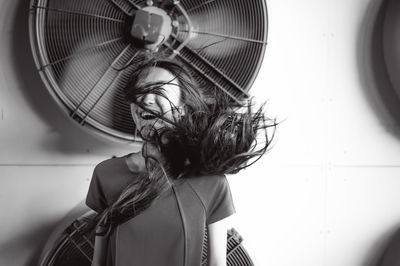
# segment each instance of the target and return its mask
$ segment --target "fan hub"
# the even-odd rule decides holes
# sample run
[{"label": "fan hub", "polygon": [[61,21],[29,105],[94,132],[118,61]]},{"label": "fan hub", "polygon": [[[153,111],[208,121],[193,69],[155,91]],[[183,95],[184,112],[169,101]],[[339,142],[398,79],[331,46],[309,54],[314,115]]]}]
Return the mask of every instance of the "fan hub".
[{"label": "fan hub", "polygon": [[136,12],[130,32],[130,34],[133,38],[136,44],[138,44],[143,47],[150,50],[156,50],[162,43],[168,39],[172,31],[172,21],[168,14],[163,9],[156,7],[152,6],[148,6],[141,9]]}]

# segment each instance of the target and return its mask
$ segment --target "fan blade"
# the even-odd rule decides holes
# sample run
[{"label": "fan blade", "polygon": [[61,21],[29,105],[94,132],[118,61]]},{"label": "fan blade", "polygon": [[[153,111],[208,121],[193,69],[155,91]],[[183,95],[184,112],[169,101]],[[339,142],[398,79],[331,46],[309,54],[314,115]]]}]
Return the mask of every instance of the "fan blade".
[{"label": "fan blade", "polygon": [[[116,123],[122,124],[122,130],[130,134],[134,131],[133,123],[129,123],[130,119],[130,114],[125,105],[121,91],[115,92],[115,84],[119,84],[122,74],[117,77],[116,71],[107,71],[110,65],[126,46],[122,40],[124,25],[124,14],[108,1],[100,1],[88,0],[92,5],[87,6],[85,2],[73,0],[65,1],[51,1],[45,10],[40,8],[37,12],[46,11],[46,22],[44,30],[47,35],[42,35],[44,40],[43,48],[46,52],[42,57],[41,69],[49,76],[55,93],[67,107],[74,118],[82,122],[86,120],[102,128],[106,127],[115,128]],[[122,68],[131,58],[133,50],[130,55],[124,56],[124,60],[113,65],[114,68]],[[107,111],[98,111],[103,109]]]},{"label": "fan blade", "polygon": [[130,16],[132,16],[135,10],[139,9],[139,5],[138,7],[135,3],[128,2],[124,0],[112,0],[110,1],[114,4],[122,11],[127,15]]},{"label": "fan blade", "polygon": [[[188,50],[188,51],[194,58],[190,58],[193,59],[189,61],[193,61],[196,60],[196,65],[198,66],[203,65],[203,68],[207,68],[218,74],[219,78],[223,79],[232,86],[243,94],[247,96],[249,96],[249,95],[245,90],[244,88],[243,88],[232,79],[228,76],[215,65],[204,57],[201,54],[199,50],[195,50],[190,47],[191,46],[187,46],[183,49]],[[216,82],[216,79],[211,81]],[[181,56],[185,57],[184,55]]]},{"label": "fan blade", "polygon": [[32,8],[41,9],[52,12],[57,12],[66,14],[77,15],[86,16],[96,18],[113,21],[123,23],[124,21],[120,19],[116,19],[109,17],[96,14],[82,12],[67,10],[66,9],[43,7],[45,6],[37,6],[33,5]]},{"label": "fan blade", "polygon": [[265,16],[263,12],[264,6],[262,5],[262,1],[256,1],[244,2],[241,0],[220,0],[218,1],[209,1],[200,6],[201,7],[194,8],[187,3],[187,11],[195,30],[207,32],[223,33],[227,35],[231,35],[251,39],[260,40],[264,40],[262,33],[259,32],[260,26],[263,26]]},{"label": "fan blade", "polygon": [[[189,29],[181,26],[177,35],[175,38],[181,42],[188,38],[187,48],[207,61],[211,67],[211,71],[217,68],[217,72],[221,72],[231,80],[236,89],[247,91],[252,78],[257,70],[258,65],[253,63],[259,61],[259,55],[263,54],[266,44],[266,28],[265,7],[262,1],[252,1],[244,3],[242,0],[231,0],[205,1],[196,0],[182,3],[187,11],[191,20],[192,28],[189,35]],[[180,16],[180,25],[185,25],[184,18]]]},{"label": "fan blade", "polygon": [[80,55],[93,49],[100,48],[107,46],[114,43],[115,42],[120,41],[123,39],[120,37],[118,38],[100,43],[93,46],[85,47],[81,50],[78,49],[75,51],[70,55],[57,59],[42,66],[40,69],[42,71],[46,68],[50,66],[53,66],[69,59],[80,56]]},{"label": "fan blade", "polygon": [[[71,111],[71,116],[83,123],[90,120],[91,123],[95,122],[112,128],[119,123],[129,133],[133,132],[133,123],[125,123],[130,120],[130,113],[122,93],[118,88],[126,85],[131,67],[126,66],[138,52],[128,44],[124,44],[121,40],[114,43],[111,47],[103,46],[92,49],[83,49],[88,46],[85,42],[75,49],[80,54],[76,57],[74,52],[66,61],[63,68],[57,73],[59,78],[58,82],[61,93],[66,98],[65,101],[69,102],[69,108]],[[93,42],[88,39],[88,43]],[[127,71],[123,71],[125,66]]]},{"label": "fan blade", "polygon": [[53,11],[60,10],[68,12],[75,14],[89,14],[98,17],[109,18],[107,19],[123,20],[125,16],[121,11],[108,0],[87,0],[83,1],[79,0],[67,0],[69,1],[61,0],[42,0],[40,6],[48,9]]}]

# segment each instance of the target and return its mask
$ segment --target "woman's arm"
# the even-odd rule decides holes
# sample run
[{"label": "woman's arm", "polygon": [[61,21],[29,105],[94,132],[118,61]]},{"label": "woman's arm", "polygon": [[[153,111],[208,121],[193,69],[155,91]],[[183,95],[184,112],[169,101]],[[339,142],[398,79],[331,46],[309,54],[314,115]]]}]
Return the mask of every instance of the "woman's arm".
[{"label": "woman's arm", "polygon": [[92,261],[91,266],[98,266],[105,265],[106,263],[106,256],[108,241],[108,237],[104,236],[97,236],[96,234],[95,239],[94,248],[94,252]]},{"label": "woman's arm", "polygon": [[218,221],[208,225],[208,240],[209,244],[208,251],[208,266],[226,266],[227,242],[227,228],[226,219]]}]

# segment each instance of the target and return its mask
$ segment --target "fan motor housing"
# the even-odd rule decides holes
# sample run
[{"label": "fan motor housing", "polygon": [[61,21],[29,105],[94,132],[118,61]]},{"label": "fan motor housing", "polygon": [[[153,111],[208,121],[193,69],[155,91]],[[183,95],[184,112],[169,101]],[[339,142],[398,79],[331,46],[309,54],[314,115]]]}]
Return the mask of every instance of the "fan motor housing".
[{"label": "fan motor housing", "polygon": [[136,46],[141,46],[148,49],[152,50],[156,49],[159,45],[169,38],[172,30],[172,25],[171,19],[166,12],[162,9],[155,7],[146,7],[136,11],[132,26],[130,32],[130,34],[133,39]]}]

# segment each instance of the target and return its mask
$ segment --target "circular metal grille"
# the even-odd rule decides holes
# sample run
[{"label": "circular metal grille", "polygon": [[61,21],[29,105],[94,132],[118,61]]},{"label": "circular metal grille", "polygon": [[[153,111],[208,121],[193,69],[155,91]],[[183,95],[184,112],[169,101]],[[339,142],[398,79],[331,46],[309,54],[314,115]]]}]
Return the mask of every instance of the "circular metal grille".
[{"label": "circular metal grille", "polygon": [[383,39],[383,51],[386,68],[391,83],[400,100],[400,79],[399,75],[400,69],[400,5],[399,1],[390,0],[384,3],[386,7],[382,33]]},{"label": "circular metal grille", "polygon": [[[124,100],[122,91],[131,74],[143,59],[139,54],[134,42],[126,37],[126,29],[137,11],[147,5],[149,1],[137,0],[31,0],[30,29],[32,50],[38,70],[47,88],[58,102],[76,122],[116,139],[133,140],[135,127],[131,119],[129,105]],[[265,0],[244,1],[240,0],[190,0],[173,1],[169,0],[157,1],[152,3],[166,10],[175,23],[176,28],[160,48],[160,52],[173,54],[190,69],[200,85],[208,90],[221,90],[235,100],[248,96],[248,91],[258,73],[265,51],[267,35],[267,12]]]}]

